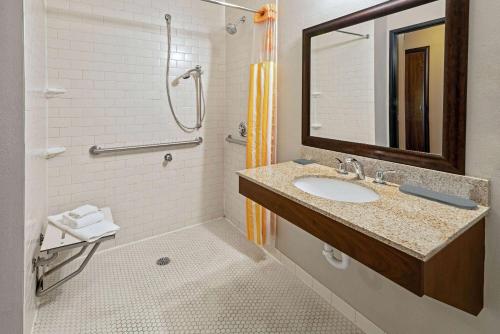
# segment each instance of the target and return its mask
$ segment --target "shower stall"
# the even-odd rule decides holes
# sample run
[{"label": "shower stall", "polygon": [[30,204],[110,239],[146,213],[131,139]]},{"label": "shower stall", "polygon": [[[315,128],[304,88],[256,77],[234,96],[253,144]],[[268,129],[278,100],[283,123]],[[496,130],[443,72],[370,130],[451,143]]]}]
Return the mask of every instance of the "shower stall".
[{"label": "shower stall", "polygon": [[[46,16],[47,42],[47,91],[55,92],[47,102],[47,146],[62,154],[53,155],[46,163],[48,177],[46,215],[52,215],[88,203],[111,208],[115,220],[121,227],[115,238],[102,244],[100,249],[112,248],[172,231],[225,217],[243,232],[244,228],[244,200],[239,196],[234,171],[245,168],[245,148],[243,138],[238,140],[241,146],[225,141],[226,136],[238,137],[239,127],[247,119],[248,77],[254,24],[250,18],[265,1],[241,2],[241,6],[217,1],[157,1],[139,6],[102,1],[84,6],[77,0],[62,1],[48,1],[45,10],[33,14]],[[44,226],[33,226],[33,239],[44,230]]]},{"label": "shower stall", "polygon": [[[348,322],[339,324],[337,314],[311,290],[245,237],[245,201],[239,194],[235,171],[245,169],[246,151],[248,84],[254,35],[253,17],[267,1],[178,1],[26,0],[24,17],[26,92],[26,222],[24,228],[23,312],[25,333],[129,333],[198,332],[209,328],[222,329],[239,321],[248,325],[247,331],[235,326],[233,332],[253,332],[260,328],[257,319],[271,316],[268,326],[296,328],[304,323],[298,316],[305,314],[307,319],[321,315],[314,327],[326,332],[340,325],[355,328]],[[86,243],[57,229],[55,222],[48,231],[46,221],[83,204],[91,204],[106,211],[106,218],[120,226],[117,233]],[[308,303],[297,303],[275,315],[271,310],[276,304],[287,303],[290,296]],[[247,308],[231,321],[215,316],[241,307]],[[70,241],[83,246],[81,252],[67,245]],[[243,292],[241,286],[252,287]],[[50,242],[55,249],[45,247]]]},{"label": "shower stall", "polygon": [[[69,6],[49,1],[47,10],[48,46],[48,84],[50,88],[65,89],[67,93],[49,100],[48,111],[49,147],[65,147],[67,152],[48,161],[49,184],[48,213],[53,214],[87,203],[110,207],[121,228],[114,242],[108,243],[109,248],[224,216],[223,194],[224,188],[224,134],[222,130],[225,108],[226,52],[225,7],[187,1],[156,1],[152,4],[139,7],[130,6],[119,12],[113,4],[101,0],[90,15],[69,1]],[[165,164],[165,153],[170,153],[171,161]]]}]

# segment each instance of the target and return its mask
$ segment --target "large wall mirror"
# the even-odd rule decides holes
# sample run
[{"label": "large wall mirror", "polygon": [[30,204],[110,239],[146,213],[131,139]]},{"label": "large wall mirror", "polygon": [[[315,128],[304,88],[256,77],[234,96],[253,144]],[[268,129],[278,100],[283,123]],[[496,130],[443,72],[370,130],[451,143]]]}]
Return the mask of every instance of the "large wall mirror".
[{"label": "large wall mirror", "polygon": [[303,30],[303,145],[316,147],[460,174],[464,173],[465,155],[466,85],[468,29],[468,0],[394,0]]}]

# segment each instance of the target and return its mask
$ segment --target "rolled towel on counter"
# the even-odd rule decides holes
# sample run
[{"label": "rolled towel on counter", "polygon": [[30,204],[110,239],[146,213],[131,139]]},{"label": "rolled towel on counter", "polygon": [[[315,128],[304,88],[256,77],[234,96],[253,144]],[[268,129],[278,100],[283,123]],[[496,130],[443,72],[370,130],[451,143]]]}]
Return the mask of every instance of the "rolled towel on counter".
[{"label": "rolled towel on counter", "polygon": [[76,219],[70,216],[70,214],[63,214],[63,224],[73,229],[78,229],[94,224],[101,222],[104,218],[104,213],[100,211],[97,211],[97,212],[85,215],[82,218]]},{"label": "rolled towel on counter", "polygon": [[91,205],[87,204],[82,206],[81,206],[73,210],[68,212],[69,216],[75,219],[78,219],[97,212],[99,211],[98,207]]}]

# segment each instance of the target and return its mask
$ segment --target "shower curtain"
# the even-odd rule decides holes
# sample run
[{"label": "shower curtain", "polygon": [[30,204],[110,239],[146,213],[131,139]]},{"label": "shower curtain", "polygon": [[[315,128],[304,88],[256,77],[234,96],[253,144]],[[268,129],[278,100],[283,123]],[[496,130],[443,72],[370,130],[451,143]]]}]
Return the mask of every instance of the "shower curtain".
[{"label": "shower curtain", "polygon": [[[276,141],[277,116],[276,101],[276,28],[276,9],[274,5],[264,5],[254,19],[254,39],[250,69],[248,109],[248,141],[246,153],[246,168],[252,168],[266,166],[277,162]],[[266,245],[274,242],[276,226],[276,216],[251,200],[246,199],[246,215],[247,237],[259,245]]]}]

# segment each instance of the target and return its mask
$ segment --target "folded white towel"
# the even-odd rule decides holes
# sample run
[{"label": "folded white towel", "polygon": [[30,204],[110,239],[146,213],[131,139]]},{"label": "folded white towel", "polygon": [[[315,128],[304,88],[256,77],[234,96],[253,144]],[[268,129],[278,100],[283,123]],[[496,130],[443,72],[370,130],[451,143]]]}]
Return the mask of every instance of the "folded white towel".
[{"label": "folded white towel", "polygon": [[79,229],[93,224],[101,222],[104,218],[104,213],[100,211],[97,211],[97,212],[89,214],[77,219],[72,217],[68,214],[64,214],[62,223],[74,229]]},{"label": "folded white towel", "polygon": [[105,219],[99,223],[90,225],[79,229],[73,229],[66,225],[62,222],[64,214],[68,214],[68,211],[61,214],[48,217],[49,222],[58,228],[83,241],[89,242],[93,242],[103,237],[115,234],[120,228],[120,227],[114,224],[112,218],[110,211],[106,214],[104,207],[101,211],[105,211]]},{"label": "folded white towel", "polygon": [[73,218],[78,219],[90,214],[98,212],[99,210],[97,207],[92,205],[87,204],[82,206],[81,206],[69,212],[68,215]]}]

